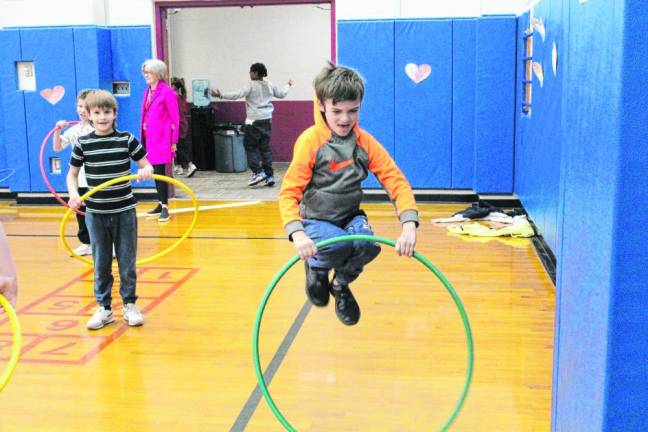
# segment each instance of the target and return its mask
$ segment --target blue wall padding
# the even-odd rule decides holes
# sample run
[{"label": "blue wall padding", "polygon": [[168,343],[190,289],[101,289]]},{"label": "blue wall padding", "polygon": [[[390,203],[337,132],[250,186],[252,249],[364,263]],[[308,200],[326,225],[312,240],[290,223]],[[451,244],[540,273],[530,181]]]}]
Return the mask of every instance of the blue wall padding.
[{"label": "blue wall padding", "polygon": [[[0,54],[0,115],[0,169],[14,169],[15,173],[0,184],[8,187],[14,192],[43,192],[47,190],[40,173],[38,156],[43,138],[59,119],[77,120],[76,107],[76,96],[79,90],[86,88],[101,88],[111,91],[113,79],[131,81],[131,95],[119,97],[118,128],[130,131],[139,136],[140,103],[145,84],[140,71],[142,62],[151,56],[150,26],[121,27],[109,28],[90,26],[75,27],[41,27],[0,30],[0,40],[2,47]],[[49,181],[57,191],[66,191],[65,179],[70,152],[53,153],[50,141],[43,156]],[[16,61],[33,61],[35,65],[37,92],[18,92],[15,65]],[[39,94],[44,89],[60,86],[65,88],[65,96],[53,106]],[[61,159],[61,174],[50,173],[50,160],[53,156]],[[0,179],[6,176],[6,171],[0,171]],[[151,186],[152,181],[139,186]]]},{"label": "blue wall padding", "polygon": [[139,139],[141,104],[144,90],[146,86],[141,70],[142,63],[151,57],[150,26],[135,26],[133,27],[117,27],[111,28],[111,37],[113,76],[114,81],[130,81],[131,96],[121,96],[117,98],[119,105],[118,129],[133,132]]},{"label": "blue wall padding", "polygon": [[[31,186],[31,191],[43,191],[47,190],[38,166],[39,156],[42,141],[49,130],[55,126],[56,121],[63,119],[76,119],[76,90],[73,33],[72,28],[31,28],[20,30],[23,60],[33,60],[35,65],[37,88],[37,92],[24,92]],[[60,174],[49,173],[49,158],[53,156],[60,157],[64,160],[69,156],[69,152],[56,153],[52,151],[51,140],[46,146],[44,157],[46,168],[50,182],[56,190],[63,191],[67,189],[65,185],[66,164],[62,164],[62,169]],[[65,90],[65,96],[53,106],[40,95],[41,90],[54,88],[61,85]]]},{"label": "blue wall padding", "polygon": [[[446,188],[451,186],[451,111],[452,95],[452,20],[423,20],[421,21],[396,21],[395,26],[395,159],[413,187],[424,188],[428,187]],[[405,68],[410,62],[417,65],[428,64],[433,68],[431,74],[424,80],[417,84],[406,75]]]},{"label": "blue wall padding", "polygon": [[[112,74],[115,81],[130,81],[131,96],[117,96],[117,101],[119,105],[119,111],[117,129],[132,132],[140,141],[140,120],[142,99],[146,84],[141,72],[141,67],[145,60],[151,59],[150,26],[135,26],[131,27],[114,27],[110,29],[111,33],[112,64],[113,68]],[[154,184],[153,180],[137,184],[142,187],[150,187]],[[136,169],[134,163],[132,169]]]},{"label": "blue wall padding", "polygon": [[481,193],[491,192],[510,193],[513,189],[513,150],[515,95],[515,73],[514,69],[516,52],[516,19],[512,17],[484,17],[477,22],[476,53],[475,127],[475,190]]},{"label": "blue wall padding", "polygon": [[475,123],[475,88],[476,78],[475,74],[476,46],[476,19],[466,19],[464,20],[454,20],[452,33],[453,43],[452,75],[453,79],[452,88],[452,174],[451,187],[472,189],[474,184]]},{"label": "blue wall padding", "polygon": [[15,62],[21,59],[20,48],[20,37],[19,30],[0,30],[0,88],[0,169],[6,170],[0,173],[0,179],[5,178],[0,184],[0,186],[9,188],[13,191],[28,191],[30,187],[30,161],[28,149],[25,119],[25,110],[23,92],[18,90]]},{"label": "blue wall padding", "polygon": [[614,229],[615,236],[611,280],[613,298],[610,309],[609,353],[607,371],[608,395],[604,423],[607,430],[648,431],[648,328],[647,322],[648,294],[646,276],[648,261],[648,205],[645,198],[648,187],[648,150],[645,145],[648,134],[648,111],[645,104],[648,99],[648,91],[645,78],[647,70],[645,60],[648,55],[648,45],[644,36],[648,28],[648,4],[642,0],[626,0],[625,7],[623,38],[624,53],[621,72],[621,103],[619,111],[620,123],[618,180],[617,184]]},{"label": "blue wall padding", "polygon": [[[337,25],[338,49],[338,63],[357,69],[365,79],[365,92],[360,117],[360,125],[374,136],[389,152],[394,158],[394,21],[347,22],[341,21]],[[381,186],[372,174],[363,184],[364,187],[377,187]]]},{"label": "blue wall padding", "polygon": [[[648,164],[648,149],[642,145],[648,132],[648,115],[644,105],[648,95],[644,82],[637,78],[645,75],[645,59],[648,52],[644,39],[636,36],[645,34],[648,6],[641,0],[618,2],[569,2],[565,0],[545,0],[534,7],[535,16],[544,22],[547,37],[534,36],[534,61],[543,64],[544,85],[534,76],[532,113],[530,117],[519,114],[522,87],[518,82],[517,119],[515,154],[515,193],[519,195],[531,217],[558,257],[556,300],[552,431],[648,431],[648,374],[646,368],[648,353],[648,328],[645,317],[648,298],[644,274],[648,264],[648,204],[642,198],[648,188],[645,168]],[[558,69],[555,77],[551,68],[550,55],[554,40],[558,48]],[[520,18],[518,58],[524,54],[521,29],[528,25],[528,15]],[[517,76],[520,81],[524,74],[519,70]]]},{"label": "blue wall padding", "polygon": [[548,124],[557,125],[561,124],[563,87],[562,78],[562,67],[558,68],[555,76],[552,67],[552,49],[554,42],[561,51],[566,47],[563,40],[562,3],[545,2],[536,6],[535,11],[537,18],[542,20],[548,30],[544,41],[537,29],[533,37],[533,61],[542,65],[544,78],[543,85],[534,74],[532,86],[532,115],[522,113],[522,102],[524,95],[522,84],[525,72],[524,57],[524,40],[522,36],[529,23],[528,14],[520,18],[518,33],[519,42],[517,83],[518,89],[516,105],[517,133],[518,137],[515,148],[515,190],[529,213],[533,215],[533,220],[541,234],[554,253],[558,256],[559,249],[557,228],[558,220],[561,168],[560,164],[562,136],[560,127],[547,127]]},{"label": "blue wall padding", "polygon": [[[612,282],[612,262],[616,242],[614,228],[616,190],[618,186],[620,114],[620,80],[623,63],[621,40],[624,16],[615,13],[613,3],[588,2],[569,5],[564,15],[567,38],[560,64],[564,66],[563,119],[562,171],[561,175],[562,195],[561,233],[562,251],[558,265],[556,313],[556,343],[559,348],[554,354],[557,367],[554,384],[554,422],[557,430],[638,430],[621,428],[607,429],[604,425],[604,414],[607,396],[606,379],[611,332],[615,330],[610,324],[615,287]],[[648,388],[640,390],[634,386],[632,392],[647,392]],[[620,367],[637,367],[632,361]],[[588,53],[587,61],[583,61],[582,53]],[[625,222],[636,223],[635,216]],[[645,353],[640,367],[645,367]],[[557,127],[546,123],[545,128]],[[619,299],[625,295],[619,292]]]},{"label": "blue wall padding", "polygon": [[74,33],[75,63],[77,83],[77,92],[83,89],[92,88],[100,88],[108,91],[112,91],[112,58],[111,49],[110,30],[106,28],[88,27],[78,27],[73,29]]}]

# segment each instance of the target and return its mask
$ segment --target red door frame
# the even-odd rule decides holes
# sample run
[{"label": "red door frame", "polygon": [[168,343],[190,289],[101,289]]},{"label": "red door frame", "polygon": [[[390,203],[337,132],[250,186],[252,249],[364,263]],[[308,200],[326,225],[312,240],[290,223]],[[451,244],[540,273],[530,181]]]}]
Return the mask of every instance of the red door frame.
[{"label": "red door frame", "polygon": [[214,7],[239,6],[280,6],[306,4],[313,4],[328,3],[332,6],[330,15],[331,21],[331,60],[335,62],[336,56],[336,27],[335,0],[207,0],[205,1],[157,1],[154,3],[155,11],[155,23],[156,45],[157,58],[166,62],[167,58],[166,46],[167,34],[165,23],[167,9],[172,8]]}]

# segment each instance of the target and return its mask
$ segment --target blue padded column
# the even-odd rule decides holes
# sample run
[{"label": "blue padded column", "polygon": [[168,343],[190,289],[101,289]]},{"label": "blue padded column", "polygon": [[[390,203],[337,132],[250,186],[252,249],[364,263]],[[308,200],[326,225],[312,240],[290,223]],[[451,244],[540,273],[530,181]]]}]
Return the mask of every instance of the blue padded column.
[{"label": "blue padded column", "polygon": [[115,81],[130,81],[131,96],[119,96],[117,100],[119,104],[118,129],[130,131],[139,138],[141,106],[143,94],[146,84],[141,73],[141,66],[145,60],[151,58],[151,30],[149,26],[133,26],[129,27],[110,27],[112,54],[112,76]]},{"label": "blue padded column", "polygon": [[[364,97],[360,115],[360,126],[372,134],[387,150],[394,158],[394,21],[339,21],[337,26],[338,48],[338,63],[358,70],[364,78],[366,84]],[[374,176],[370,175],[368,179],[363,183],[363,187],[375,188],[380,186]]]},{"label": "blue padded column", "polygon": [[648,55],[648,47],[645,37],[641,37],[648,29],[648,4],[642,0],[625,0],[621,79],[621,103],[619,107],[620,126],[618,179],[616,193],[614,232],[615,236],[612,258],[610,323],[608,364],[606,376],[608,386],[604,424],[607,431],[648,431],[648,285],[645,280],[648,267],[648,232],[645,228],[648,224],[648,204],[644,198],[648,190],[648,148],[638,143],[645,143],[648,135],[648,112],[645,106],[648,96],[645,77],[648,70],[645,62]]},{"label": "blue padded column", "polygon": [[512,17],[485,17],[478,20],[477,29],[476,73],[477,81],[475,99],[475,190],[480,193],[496,192],[511,193],[513,186],[513,151],[515,95],[515,53],[516,19]]},{"label": "blue padded column", "polygon": [[100,88],[112,92],[112,61],[110,32],[107,28],[87,27],[78,27],[74,29],[74,36],[75,62],[77,82],[77,92],[83,89],[92,88]]},{"label": "blue padded column", "polygon": [[[23,60],[33,60],[35,65],[37,88],[37,92],[24,93],[30,168],[31,186],[31,192],[43,192],[47,190],[38,167],[38,157],[42,141],[48,131],[54,127],[57,120],[64,119],[76,119],[76,89],[74,55],[73,32],[71,28],[58,27],[60,28],[38,28],[20,29]],[[56,86],[62,86],[66,90],[63,98],[53,106],[38,93],[45,89],[52,89]],[[63,163],[60,174],[49,174],[50,183],[58,191],[66,191],[65,178],[68,169]],[[49,156],[60,157],[65,154],[52,152],[50,143],[46,148],[45,156],[46,168],[49,172]]]},{"label": "blue padded column", "polygon": [[554,408],[553,431],[642,432],[648,430],[648,373],[647,369],[648,347],[648,292],[645,273],[648,266],[648,230],[648,205],[644,197],[648,188],[648,148],[643,144],[648,131],[648,115],[644,105],[648,95],[645,82],[647,48],[644,37],[648,4],[642,0],[578,3],[564,0],[567,50],[560,64],[564,65],[563,150],[561,233],[562,252],[558,273],[556,307],[556,342],[553,393]]},{"label": "blue padded column", "polygon": [[475,88],[476,78],[475,74],[476,50],[476,19],[458,19],[453,21],[452,40],[453,61],[452,84],[452,174],[451,188],[473,188],[474,182],[475,123]]},{"label": "blue padded column", "polygon": [[[119,108],[117,129],[132,132],[141,142],[140,129],[141,103],[146,84],[141,72],[141,67],[144,62],[151,57],[151,28],[147,26],[134,26],[130,27],[114,27],[110,28],[112,54],[112,76],[115,81],[130,81],[130,95],[117,97]],[[140,187],[154,187],[153,180],[133,185]],[[132,163],[134,170],[136,164]]]},{"label": "blue padded column", "polygon": [[14,192],[29,191],[31,184],[29,175],[30,169],[30,156],[28,150],[25,117],[25,107],[23,93],[17,89],[18,81],[16,74],[16,61],[22,60],[20,46],[20,34],[18,29],[13,30],[0,30],[0,83],[0,170],[0,179],[5,179],[0,182],[0,186],[8,187]]},{"label": "blue padded column", "polygon": [[[395,149],[396,161],[414,188],[449,188],[451,184],[451,136],[452,72],[452,20],[426,20],[424,21],[397,21],[395,25],[395,140]],[[433,68],[431,74],[424,80],[417,84],[406,75],[405,68],[410,62],[417,65],[428,64]]]}]

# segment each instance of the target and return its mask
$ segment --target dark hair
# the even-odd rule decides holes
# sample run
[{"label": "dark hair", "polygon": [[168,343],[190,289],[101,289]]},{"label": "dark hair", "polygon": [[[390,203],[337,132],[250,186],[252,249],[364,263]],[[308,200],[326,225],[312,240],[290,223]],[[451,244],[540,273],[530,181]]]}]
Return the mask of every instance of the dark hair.
[{"label": "dark hair", "polygon": [[85,100],[87,97],[94,89],[84,89],[80,91],[77,96],[77,100]]},{"label": "dark hair", "polygon": [[314,80],[313,85],[318,99],[322,104],[327,99],[332,99],[333,104],[343,101],[348,101],[357,99],[362,100],[364,95],[364,82],[362,77],[353,69],[344,66],[340,66],[328,61],[326,65]]},{"label": "dark hair", "polygon": [[170,81],[171,86],[175,89],[177,90],[181,97],[186,98],[187,93],[186,90],[183,78],[173,77],[172,77]]},{"label": "dark hair", "polygon": [[262,63],[253,63],[250,68],[250,72],[254,72],[261,78],[266,77],[267,75],[267,71],[266,66]]}]

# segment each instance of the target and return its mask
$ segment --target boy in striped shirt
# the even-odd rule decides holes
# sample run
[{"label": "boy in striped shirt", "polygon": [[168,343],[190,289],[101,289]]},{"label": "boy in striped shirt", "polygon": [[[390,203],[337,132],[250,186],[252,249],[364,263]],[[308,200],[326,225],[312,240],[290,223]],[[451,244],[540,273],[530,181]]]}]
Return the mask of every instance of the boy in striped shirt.
[{"label": "boy in striped shirt", "polygon": [[[99,307],[86,325],[89,330],[97,330],[114,321],[111,305],[111,294],[113,282],[112,267],[112,251],[114,245],[120,276],[120,295],[123,301],[124,318],[130,326],[143,325],[143,317],[136,305],[136,267],[137,235],[136,202],[132,192],[130,181],[125,181],[99,191],[86,200],[86,221],[90,235],[94,265],[94,294]],[[117,112],[117,102],[111,93],[103,90],[95,90],[86,97],[86,106],[95,131],[79,138],[73,150],[67,180],[70,207],[77,210],[81,205],[78,192],[78,177],[80,169],[84,165],[88,187],[92,189],[109,180],[130,174],[130,160],[134,160],[138,166],[138,181],[152,178],[153,169],[146,157],[146,150],[131,133],[114,129]]]}]

